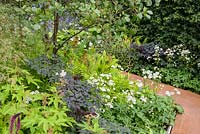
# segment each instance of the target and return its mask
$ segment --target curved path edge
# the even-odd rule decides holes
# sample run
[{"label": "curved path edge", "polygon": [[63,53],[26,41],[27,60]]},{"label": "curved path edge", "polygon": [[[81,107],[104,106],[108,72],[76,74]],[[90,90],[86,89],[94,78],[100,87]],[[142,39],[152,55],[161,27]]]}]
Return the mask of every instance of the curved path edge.
[{"label": "curved path edge", "polygon": [[156,92],[160,95],[165,95],[169,93],[171,93],[172,98],[175,100],[175,103],[179,104],[183,107],[184,111],[184,113],[182,114],[178,114],[176,117],[175,123],[172,130],[171,134],[200,134],[200,95],[193,93],[190,91],[185,90],[171,86],[166,84],[160,83],[150,80],[148,80],[134,74],[123,72],[124,75],[127,75],[130,80],[137,80],[142,81],[145,86],[149,86],[152,89],[156,89]]}]

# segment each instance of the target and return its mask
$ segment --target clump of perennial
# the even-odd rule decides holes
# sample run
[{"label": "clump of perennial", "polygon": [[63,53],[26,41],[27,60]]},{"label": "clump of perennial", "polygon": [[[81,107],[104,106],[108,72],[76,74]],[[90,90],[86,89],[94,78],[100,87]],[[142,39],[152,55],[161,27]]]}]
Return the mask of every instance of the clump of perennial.
[{"label": "clump of perennial", "polygon": [[156,72],[149,70],[142,69],[142,74],[146,80],[146,78],[151,79],[155,79],[153,80],[157,79],[161,79],[162,78],[161,74],[157,71]]}]

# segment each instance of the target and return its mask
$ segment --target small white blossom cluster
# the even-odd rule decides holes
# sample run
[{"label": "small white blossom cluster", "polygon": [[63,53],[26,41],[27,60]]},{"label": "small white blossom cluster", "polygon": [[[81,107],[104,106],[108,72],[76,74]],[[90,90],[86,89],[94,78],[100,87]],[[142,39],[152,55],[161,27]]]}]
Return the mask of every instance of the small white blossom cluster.
[{"label": "small white blossom cluster", "polygon": [[161,79],[162,78],[161,74],[157,71],[156,72],[149,70],[142,69],[142,75],[144,76],[145,80],[146,78],[151,79]]},{"label": "small white blossom cluster", "polygon": [[84,44],[84,48],[87,48],[87,47],[88,46],[88,50],[89,48],[90,50],[93,46],[93,44],[94,43],[90,42],[87,44],[89,45],[85,45]]},{"label": "small white blossom cluster", "polygon": [[56,75],[58,75],[63,78],[64,77],[65,77],[67,73],[63,70],[62,69],[60,73],[57,72]]},{"label": "small white blossom cluster", "polygon": [[98,78],[90,77],[89,80],[87,80],[88,83],[92,85],[97,86],[101,91],[106,92],[110,92],[111,88],[113,90],[115,90],[115,83],[112,79],[112,77],[110,73],[108,74],[100,74],[100,76]]},{"label": "small white blossom cluster", "polygon": [[[130,90],[123,91],[123,94],[125,94],[128,102],[131,102],[132,104],[136,104],[136,98],[134,96],[134,92],[131,90]],[[132,106],[132,105],[131,104],[131,106]]]},{"label": "small white blossom cluster", "polygon": [[[131,103],[130,107],[134,107],[132,106],[137,103],[137,99],[138,97],[138,102],[140,100],[142,102],[146,103],[147,101],[147,97],[146,97],[140,92],[136,92],[135,94],[133,90],[126,90],[124,91],[123,89],[122,93],[125,95],[128,102]],[[136,96],[137,94],[137,97]]]},{"label": "small white blossom cluster", "polygon": [[176,95],[174,94],[180,95],[182,93],[176,88],[174,88],[174,91],[167,91],[166,90],[165,95],[170,96]]},{"label": "small white blossom cluster", "polygon": [[32,100],[32,98],[28,97],[26,97],[25,102],[27,104],[29,104]]},{"label": "small white blossom cluster", "polygon": [[32,95],[39,94],[39,91],[37,90],[33,91],[31,91],[30,94]]},{"label": "small white blossom cluster", "polygon": [[185,49],[183,44],[179,44],[181,45],[176,45],[171,48],[165,49],[167,50],[163,53],[168,57],[169,60],[172,60],[177,57],[174,57],[175,53],[177,56],[180,56],[180,58],[185,59],[187,61],[189,61],[191,57],[190,54],[191,52],[187,49]]},{"label": "small white blossom cluster", "polygon": [[118,70],[124,71],[124,70],[121,65],[115,65],[117,66],[113,65],[110,67],[114,69],[120,69]]},{"label": "small white blossom cluster", "polygon": [[112,102],[107,102],[109,103],[104,104],[110,108],[113,108],[113,106]]},{"label": "small white blossom cluster", "polygon": [[[32,98],[28,96],[26,96],[25,99],[25,103],[28,104],[32,101]],[[33,91],[32,92],[31,90],[30,95],[35,95],[41,93],[37,90]]]},{"label": "small white blossom cluster", "polygon": [[[154,46],[155,53],[153,55],[153,59],[156,61],[160,61],[161,60],[160,57],[160,53],[164,52],[163,51],[163,48],[162,48],[157,45]],[[148,59],[151,57],[147,58]]]},{"label": "small white blossom cluster", "polygon": [[167,49],[166,50],[164,53],[166,55],[169,57],[170,57],[174,56],[175,50],[169,48]]},{"label": "small white blossom cluster", "polygon": [[97,78],[91,77],[87,80],[88,83],[94,86],[95,86],[102,91],[102,96],[105,102],[105,106],[110,107],[108,108],[113,108],[113,105],[112,100],[118,98],[116,97],[111,97],[109,94],[112,89],[113,91],[116,90],[115,87],[115,83],[112,79],[112,75],[110,73],[108,74],[100,74]]},{"label": "small white blossom cluster", "polygon": [[141,80],[137,80],[136,83],[136,84],[140,90],[143,86],[143,82]]}]

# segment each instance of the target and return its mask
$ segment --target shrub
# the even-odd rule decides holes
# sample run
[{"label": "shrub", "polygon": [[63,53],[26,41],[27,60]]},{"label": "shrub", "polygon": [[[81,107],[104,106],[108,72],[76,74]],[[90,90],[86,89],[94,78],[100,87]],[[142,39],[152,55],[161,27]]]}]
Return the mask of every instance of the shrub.
[{"label": "shrub", "polygon": [[89,114],[96,115],[96,111],[101,107],[101,98],[99,92],[99,91],[97,88],[90,85],[86,82],[82,81],[79,79],[75,77],[69,76],[71,75],[66,75],[65,77],[61,78],[61,82],[62,86],[58,87],[58,89],[63,95],[63,99],[66,103],[68,107],[71,110],[70,115],[74,117],[79,122],[84,119],[84,116]]}]

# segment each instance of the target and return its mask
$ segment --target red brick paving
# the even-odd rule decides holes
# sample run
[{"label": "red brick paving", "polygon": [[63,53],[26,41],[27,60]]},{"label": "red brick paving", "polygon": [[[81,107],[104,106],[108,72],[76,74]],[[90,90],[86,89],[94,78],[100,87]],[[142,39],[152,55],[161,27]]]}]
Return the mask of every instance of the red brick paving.
[{"label": "red brick paving", "polygon": [[[183,107],[184,111],[184,113],[182,114],[178,114],[176,117],[175,124],[172,130],[171,134],[200,134],[200,95],[182,89],[176,88],[182,94],[178,95],[179,94],[172,95],[172,97],[175,101],[176,103],[181,105]],[[123,73],[128,76],[130,80],[140,80],[146,85],[153,89],[155,88],[157,89],[157,93],[161,95],[165,95],[166,91],[175,92],[175,87],[168,85],[156,82],[149,80],[145,80],[141,77],[133,74]]]}]

